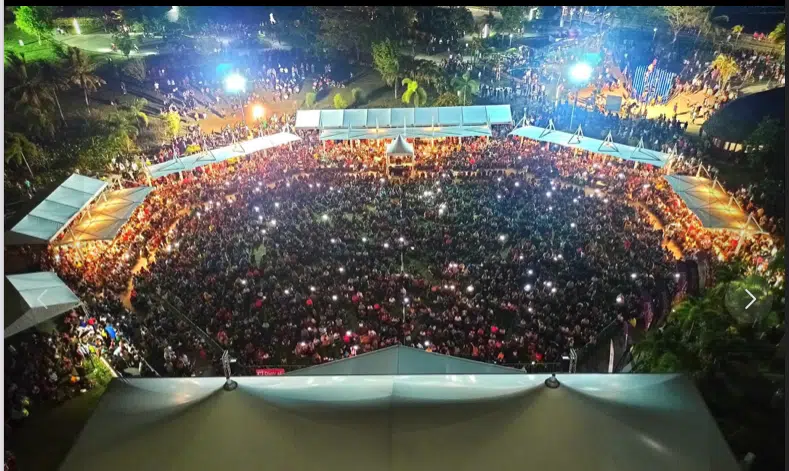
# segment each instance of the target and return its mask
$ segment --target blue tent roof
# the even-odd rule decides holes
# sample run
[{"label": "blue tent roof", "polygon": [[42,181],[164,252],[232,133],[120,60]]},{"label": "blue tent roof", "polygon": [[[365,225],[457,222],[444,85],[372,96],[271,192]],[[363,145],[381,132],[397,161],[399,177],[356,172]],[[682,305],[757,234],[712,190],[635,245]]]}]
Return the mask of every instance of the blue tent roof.
[{"label": "blue tent roof", "polygon": [[398,345],[321,365],[306,368],[287,373],[292,376],[331,376],[354,375],[418,375],[441,374],[525,374],[521,370],[440,354],[428,352],[420,349]]}]

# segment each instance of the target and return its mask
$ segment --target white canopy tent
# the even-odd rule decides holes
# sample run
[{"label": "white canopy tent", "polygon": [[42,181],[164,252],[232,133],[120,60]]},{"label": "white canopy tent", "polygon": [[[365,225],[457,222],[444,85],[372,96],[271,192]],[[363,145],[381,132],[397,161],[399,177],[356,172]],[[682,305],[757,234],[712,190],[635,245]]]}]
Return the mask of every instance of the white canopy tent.
[{"label": "white canopy tent", "polygon": [[100,197],[100,201],[92,207],[84,211],[82,218],[76,225],[67,229],[65,236],[54,243],[58,245],[68,245],[80,241],[112,240],[132,215],[138,206],[142,203],[153,188],[148,186],[133,187],[110,192],[106,192]]},{"label": "white canopy tent", "polygon": [[276,147],[300,140],[298,136],[286,132],[282,132],[245,141],[188,156],[175,158],[164,162],[147,167],[148,174],[154,179],[166,176],[175,173],[192,170],[204,166],[238,157],[245,156],[252,153]]},{"label": "white canopy tent", "polygon": [[4,308],[4,337],[9,337],[70,310],[82,304],[79,299],[54,272],[39,272],[33,273],[6,276],[6,280]]},{"label": "white canopy tent", "polygon": [[396,139],[388,145],[386,150],[386,154],[390,156],[414,156],[414,147],[404,139],[402,135],[398,135]]},{"label": "white canopy tent", "polygon": [[736,199],[726,191],[718,181],[699,176],[677,175],[666,175],[665,178],[674,191],[699,220],[704,228],[715,230],[727,230],[749,234],[760,233],[764,232],[757,222],[742,209]]},{"label": "white canopy tent", "polygon": [[296,129],[367,129],[394,128],[423,128],[464,126],[487,126],[501,124],[512,124],[512,119],[510,105],[412,108],[333,110],[298,110],[296,117]]},{"label": "white canopy tent", "polygon": [[77,174],[73,174],[49,193],[42,192],[43,199],[39,199],[33,208],[28,212],[5,233],[5,245],[42,244],[48,244],[60,234],[76,217],[87,206],[104,190],[107,185],[104,181]]},{"label": "white canopy tent", "polygon": [[558,375],[559,388],[546,386],[547,375],[470,373],[413,375],[238,377],[236,390],[223,391],[224,378],[114,378],[59,470],[64,471],[102,471],[110,461],[114,470],[167,469],[173,471],[231,469],[240,471],[266,469],[313,470],[317,463],[330,471],[368,470],[372,462],[378,470],[397,471],[413,469],[415,463],[428,470],[521,470],[526,462],[531,469],[564,471],[695,471],[699,470],[736,471],[739,467],[691,379],[677,375]]},{"label": "white canopy tent", "polygon": [[434,139],[446,138],[485,137],[489,137],[492,135],[490,129],[486,126],[458,126],[442,127],[436,126],[434,127],[408,127],[371,129],[367,128],[355,129],[351,128],[345,129],[326,129],[321,131],[320,138],[323,141],[368,140],[394,139],[400,135],[404,135],[409,138]]},{"label": "white canopy tent", "polygon": [[644,148],[642,141],[637,147],[622,144],[614,143],[610,135],[604,140],[595,139],[584,136],[580,126],[574,134],[556,130],[552,123],[546,128],[531,126],[522,126],[513,130],[510,134],[516,136],[542,142],[546,142],[563,146],[606,155],[625,160],[662,167],[668,164],[673,156],[665,153]]}]

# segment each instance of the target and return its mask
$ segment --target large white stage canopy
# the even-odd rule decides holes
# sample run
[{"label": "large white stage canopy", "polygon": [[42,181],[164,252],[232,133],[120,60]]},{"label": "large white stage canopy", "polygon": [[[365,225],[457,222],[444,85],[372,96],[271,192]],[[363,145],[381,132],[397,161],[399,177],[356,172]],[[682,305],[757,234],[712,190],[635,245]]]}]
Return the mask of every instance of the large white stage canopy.
[{"label": "large white stage canopy", "polygon": [[110,192],[105,192],[100,198],[99,202],[82,213],[82,219],[76,224],[68,229],[63,238],[53,243],[57,245],[66,245],[81,241],[112,240],[132,215],[138,206],[142,203],[153,188],[148,186],[140,186],[133,188],[127,188]]},{"label": "large white stage canopy", "polygon": [[704,228],[726,230],[751,234],[763,232],[762,228],[739,205],[735,198],[726,191],[717,181],[699,176],[675,175],[668,175],[664,177],[674,191],[699,220]]},{"label": "large white stage canopy", "polygon": [[103,471],[110,462],[114,471],[161,470],[183,471],[229,469],[241,471],[265,469],[304,471],[319,468],[348,471],[365,470],[404,471],[417,467],[433,470],[519,470],[527,468],[561,471],[696,471],[700,470],[739,471],[739,466],[691,379],[680,375],[599,374],[557,375],[560,386],[554,389],[544,383],[548,375],[510,374],[441,374],[394,376],[382,374],[370,376],[310,376],[238,377],[236,390],[223,391],[224,378],[114,378],[59,470],[64,471]]},{"label": "large white stage canopy", "polygon": [[6,276],[7,284],[5,289],[4,316],[4,334],[6,338],[68,311],[81,304],[80,300],[54,272],[38,272]]},{"label": "large white stage canopy", "polygon": [[320,132],[320,140],[325,141],[364,140],[395,139],[401,134],[406,138],[437,139],[452,137],[489,137],[492,135],[489,127],[485,126],[456,126],[442,127],[436,126],[432,127],[381,128],[375,129],[364,128],[338,129],[325,129]]},{"label": "large white stage canopy", "polygon": [[581,128],[574,134],[556,130],[552,125],[547,128],[543,128],[529,125],[516,128],[509,134],[537,141],[546,142],[563,146],[606,155],[625,160],[662,167],[666,165],[671,160],[672,155],[657,151],[647,149],[642,146],[635,147],[627,145],[615,143],[609,137],[604,140],[590,138],[583,135]]},{"label": "large white stage canopy", "polygon": [[193,170],[200,167],[243,156],[256,152],[276,147],[300,140],[298,136],[286,132],[282,132],[245,141],[240,141],[234,144],[188,156],[176,158],[147,167],[147,171],[153,179],[184,171]]},{"label": "large white stage canopy", "polygon": [[77,174],[73,174],[49,193],[41,191],[42,199],[5,233],[5,245],[42,244],[48,244],[60,234],[76,217],[87,206],[104,190],[107,185],[104,181]]},{"label": "large white stage canopy", "polygon": [[[296,129],[368,129],[391,128],[423,128],[465,126],[487,126],[501,124],[512,124],[512,117],[510,105],[491,105],[487,106],[471,106],[412,108],[353,109],[349,110],[298,110],[296,117]],[[409,131],[408,136],[414,138]]]}]

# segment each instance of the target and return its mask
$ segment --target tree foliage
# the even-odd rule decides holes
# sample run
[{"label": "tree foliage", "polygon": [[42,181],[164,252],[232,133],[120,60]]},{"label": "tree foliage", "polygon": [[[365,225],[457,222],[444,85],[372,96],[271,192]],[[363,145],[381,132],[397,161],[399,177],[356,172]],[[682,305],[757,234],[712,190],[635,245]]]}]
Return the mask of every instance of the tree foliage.
[{"label": "tree foliage", "polygon": [[414,108],[417,108],[423,105],[427,102],[427,94],[424,88],[420,87],[417,81],[410,78],[404,78],[402,83],[406,88],[402,96],[402,102],[406,104],[413,103]]},{"label": "tree foliage", "polygon": [[704,27],[712,11],[713,6],[663,6],[663,12],[668,23],[674,35],[674,40],[676,40],[677,35],[684,30],[699,30]]},{"label": "tree foliage", "polygon": [[394,85],[395,97],[397,99],[397,87],[400,75],[400,57],[395,45],[388,39],[381,42],[373,43],[372,49],[373,59],[373,66],[379,73],[383,81],[390,86]]},{"label": "tree foliage", "polygon": [[460,104],[460,100],[456,93],[450,92],[446,92],[437,97],[432,106],[439,107],[457,106]]},{"label": "tree foliage", "polygon": [[168,112],[163,114],[161,118],[164,122],[165,126],[166,135],[168,139],[172,139],[176,137],[180,134],[181,126],[181,120],[180,115],[176,112]]},{"label": "tree foliage", "polygon": [[333,105],[335,109],[342,110],[348,108],[349,104],[346,99],[342,96],[342,94],[338,92],[334,95],[333,100]]},{"label": "tree foliage", "polygon": [[40,66],[28,63],[23,56],[10,51],[6,55],[6,75],[7,79],[5,95],[13,110],[22,114],[20,120],[9,120],[7,124],[18,125],[37,135],[45,134],[50,136],[54,134],[54,124],[52,118],[52,114],[55,97],[52,86],[48,82]]},{"label": "tree foliage", "polygon": [[124,32],[118,32],[112,35],[113,42],[118,49],[124,56],[128,57],[131,53],[135,46],[136,42],[131,36],[128,32],[122,31]]},{"label": "tree foliage", "polygon": [[35,167],[42,155],[41,149],[24,135],[20,133],[4,131],[4,161],[6,165],[12,164],[18,167],[29,165]]},{"label": "tree foliage", "polygon": [[364,99],[365,98],[363,92],[364,91],[360,88],[356,87],[351,90],[352,103],[355,105],[359,105]]},{"label": "tree foliage", "polygon": [[19,6],[14,11],[15,18],[14,23],[21,31],[32,36],[36,36],[40,42],[42,36],[49,34],[53,27],[55,8],[50,6]]},{"label": "tree foliage", "polygon": [[748,151],[748,159],[750,164],[754,167],[764,169],[766,174],[779,175],[783,175],[785,164],[784,154],[785,148],[785,126],[782,125],[775,119],[769,117],[762,120],[756,128],[748,137],[745,141],[745,146]]},{"label": "tree foliage", "polygon": [[416,29],[424,33],[440,39],[446,40],[453,37],[458,38],[465,33],[470,32],[474,29],[474,20],[472,14],[466,7],[462,6],[439,7],[437,6],[426,6],[424,7],[416,7]]},{"label": "tree foliage", "polygon": [[474,96],[478,94],[480,90],[480,85],[479,81],[472,79],[469,72],[465,72],[461,77],[455,77],[452,81],[452,86],[457,93],[460,99],[461,105],[466,106],[472,102]]},{"label": "tree foliage", "polygon": [[771,462],[779,456],[783,463],[783,433],[775,433],[783,430],[783,412],[776,408],[774,397],[783,385],[783,362],[776,357],[778,343],[783,335],[781,288],[776,290],[772,312],[760,322],[741,322],[727,311],[724,300],[729,283],[719,283],[700,297],[690,299],[676,306],[663,327],[649,331],[644,339],[633,347],[634,373],[686,373],[693,377],[734,452],[740,457],[751,451],[763,462]]},{"label": "tree foliage", "polygon": [[132,79],[140,83],[145,81],[147,73],[145,62],[141,59],[135,59],[137,58],[128,60],[123,66],[122,69],[123,74]]},{"label": "tree foliage", "polygon": [[305,107],[310,108],[315,104],[317,96],[315,92],[307,92],[305,96]]},{"label": "tree foliage", "polygon": [[68,82],[81,88],[83,91],[85,102],[90,113],[90,106],[88,94],[95,91],[107,82],[94,73],[98,65],[80,49],[75,47],[69,47],[58,51],[58,53],[64,62],[63,68],[66,79]]},{"label": "tree foliage", "polygon": [[726,84],[728,80],[739,72],[739,66],[733,58],[724,54],[719,54],[713,61],[711,65],[712,68],[718,71],[721,84]]},{"label": "tree foliage", "polygon": [[502,17],[501,24],[501,30],[510,32],[520,29],[529,8],[525,6],[497,6],[498,10]]}]

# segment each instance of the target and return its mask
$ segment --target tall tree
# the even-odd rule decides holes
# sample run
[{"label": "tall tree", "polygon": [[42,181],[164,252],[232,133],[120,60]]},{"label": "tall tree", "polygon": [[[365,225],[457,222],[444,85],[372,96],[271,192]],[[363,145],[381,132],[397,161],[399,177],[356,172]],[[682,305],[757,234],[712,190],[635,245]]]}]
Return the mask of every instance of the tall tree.
[{"label": "tall tree", "polygon": [[685,30],[701,30],[707,22],[713,8],[712,6],[663,6],[663,12],[668,23],[674,35],[673,40],[675,42],[679,33]]},{"label": "tall tree", "polygon": [[768,38],[775,43],[781,45],[781,52],[785,51],[786,39],[785,25],[785,21],[781,21],[783,22],[778,23],[774,30],[769,33]]},{"label": "tall tree", "polygon": [[13,104],[13,110],[22,112],[25,117],[25,123],[32,129],[42,130],[51,135],[55,131],[50,116],[55,100],[40,67],[26,62],[24,56],[10,51],[6,55],[6,71],[9,84],[6,89],[6,96]]},{"label": "tall tree", "polygon": [[19,6],[14,11],[15,19],[14,24],[22,31],[27,34],[37,37],[40,44],[41,37],[50,33],[53,28],[54,20],[55,7],[47,6]]},{"label": "tall tree", "polygon": [[67,123],[59,99],[58,91],[66,91],[71,88],[67,77],[61,65],[60,64],[54,65],[48,62],[41,63],[42,74],[44,85],[49,91],[54,100],[61,119],[65,126]]},{"label": "tall tree", "polygon": [[373,18],[368,7],[352,6],[345,7],[321,7],[315,9],[319,18],[320,28],[318,37],[324,48],[328,49],[355,53],[357,60],[360,60],[362,51],[370,42],[373,36],[372,24]]},{"label": "tall tree", "polygon": [[455,77],[452,81],[452,85],[461,100],[461,105],[466,106],[471,102],[473,96],[478,95],[480,88],[480,83],[476,80],[471,78],[470,73],[466,72],[460,77]]},{"label": "tall tree", "polygon": [[63,50],[59,53],[64,61],[64,69],[68,81],[73,84],[82,88],[86,105],[90,115],[90,104],[88,94],[95,91],[101,86],[107,83],[104,80],[94,73],[98,65],[86,55],[80,48],[70,47]]},{"label": "tall tree", "polygon": [[374,67],[379,73],[386,84],[390,86],[394,86],[395,99],[398,97],[398,83],[400,76],[400,59],[399,54],[394,44],[389,39],[381,42],[373,43],[372,50]]},{"label": "tall tree", "polygon": [[415,108],[417,108],[423,105],[427,102],[427,95],[424,88],[420,87],[417,81],[409,78],[404,78],[402,83],[406,88],[402,96],[403,103],[408,104],[412,102]]},{"label": "tall tree", "polygon": [[527,13],[527,6],[498,6],[497,8],[502,17],[501,24],[501,28],[503,31],[512,32],[520,29]]},{"label": "tall tree", "polygon": [[41,156],[40,148],[28,140],[23,134],[5,131],[4,134],[4,161],[6,165],[13,163],[19,166],[24,164],[31,175],[35,177],[30,165],[30,161],[36,162]]}]

